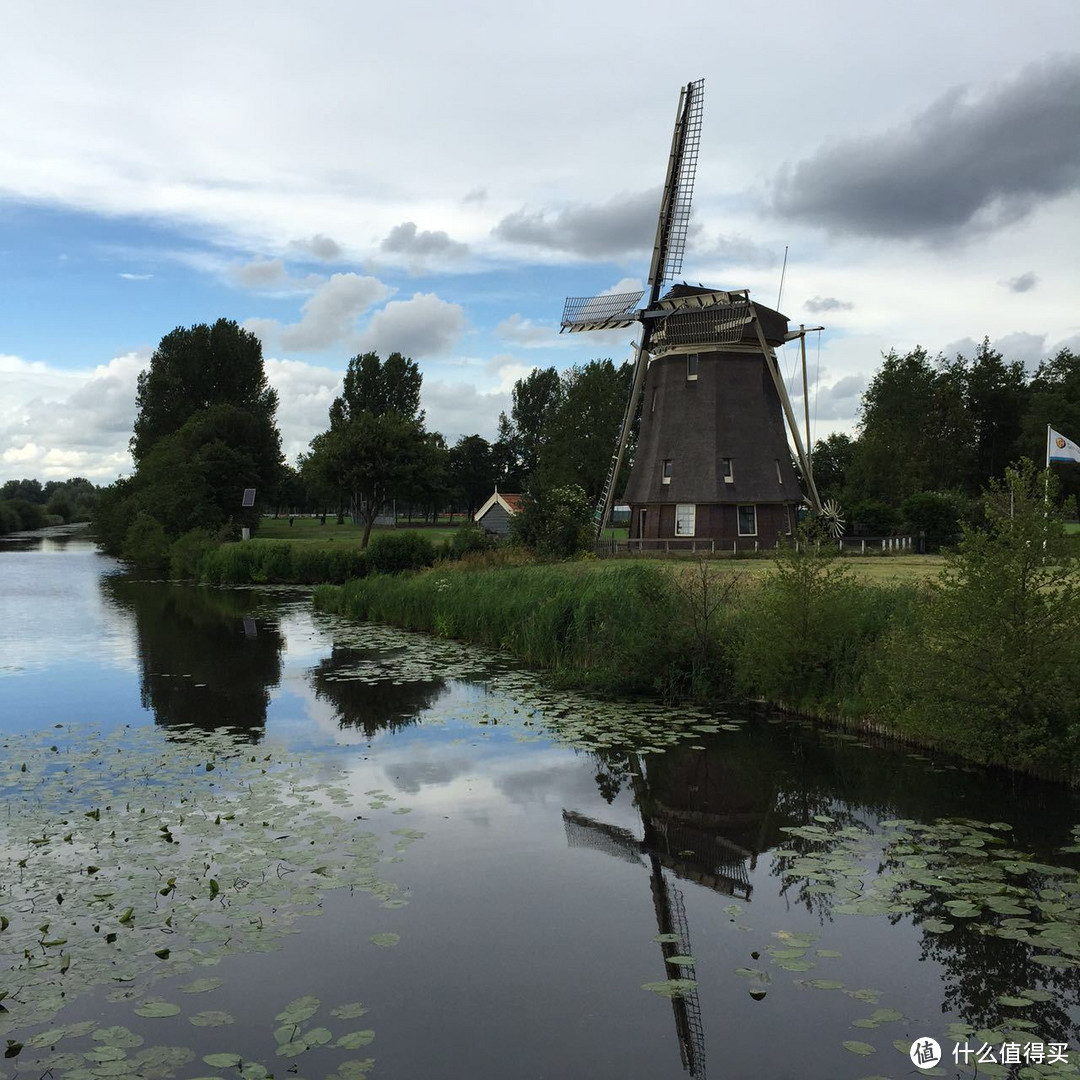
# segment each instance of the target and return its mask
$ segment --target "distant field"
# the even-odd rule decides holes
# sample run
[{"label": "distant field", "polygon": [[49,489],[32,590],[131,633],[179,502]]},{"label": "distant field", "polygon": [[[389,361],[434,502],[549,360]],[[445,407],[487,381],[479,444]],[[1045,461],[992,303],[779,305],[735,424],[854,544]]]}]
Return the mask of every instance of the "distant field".
[{"label": "distant field", "polygon": [[[347,521],[339,526],[334,515],[328,515],[324,526],[319,518],[297,517],[291,527],[288,518],[262,518],[256,536],[261,539],[286,540],[292,543],[317,547],[358,546],[362,540],[364,527]],[[415,532],[428,538],[437,545],[451,536],[466,521],[462,516],[453,525],[425,526],[400,523],[396,529],[377,525],[372,530],[372,538],[379,534],[391,532]]]}]

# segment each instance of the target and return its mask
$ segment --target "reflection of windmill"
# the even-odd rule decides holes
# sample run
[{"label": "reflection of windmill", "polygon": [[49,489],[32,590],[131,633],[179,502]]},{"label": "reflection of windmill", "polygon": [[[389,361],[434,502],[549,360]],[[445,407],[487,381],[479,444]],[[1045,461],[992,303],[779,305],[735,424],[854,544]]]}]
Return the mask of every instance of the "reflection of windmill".
[{"label": "reflection of windmill", "polygon": [[[644,857],[650,868],[651,889],[659,936],[669,938],[661,942],[666,978],[677,973],[667,962],[670,957],[691,954],[691,944],[682,893],[670,880],[670,876],[693,881],[723,894],[748,899],[752,890],[745,861],[753,854],[717,835],[708,826],[716,815],[692,815],[664,806],[651,798],[638,756],[629,757],[631,780],[642,819],[644,836],[640,841],[628,830],[595,820],[574,811],[562,811],[568,843],[576,847],[589,847],[640,865]],[[683,1066],[692,1077],[706,1077],[704,1034],[697,990],[671,998]]]},{"label": "reflection of windmill", "polygon": [[774,352],[777,346],[806,332],[789,332],[786,316],[751,301],[747,290],[725,291],[679,284],[661,296],[663,286],[681,273],[688,228],[702,122],[703,79],[687,84],[681,91],[648,280],[649,294],[644,308],[637,308],[645,292],[566,299],[561,328],[571,332],[642,325],[632,386],[620,434],[594,519],[598,536],[607,522],[631,427],[644,394],[636,453],[624,498],[632,506],[631,537],[635,540],[773,538],[794,528],[793,510],[802,498],[783,427],[785,416],[813,510],[822,511],[810,465]]}]

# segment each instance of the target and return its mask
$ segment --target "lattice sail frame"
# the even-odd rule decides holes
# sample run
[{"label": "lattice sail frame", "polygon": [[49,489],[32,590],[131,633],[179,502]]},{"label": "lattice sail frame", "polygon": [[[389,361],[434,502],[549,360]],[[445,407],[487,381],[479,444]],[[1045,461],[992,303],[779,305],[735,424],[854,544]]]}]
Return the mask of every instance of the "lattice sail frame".
[{"label": "lattice sail frame", "polygon": [[[682,94],[672,150],[671,189],[666,192],[661,223],[662,235],[658,237],[658,251],[662,260],[661,265],[653,270],[649,282],[659,290],[665,282],[673,280],[680,275],[688,232],[701,136],[704,98],[704,79],[699,79],[688,84]],[[658,271],[660,277],[654,282],[654,276]]]}]

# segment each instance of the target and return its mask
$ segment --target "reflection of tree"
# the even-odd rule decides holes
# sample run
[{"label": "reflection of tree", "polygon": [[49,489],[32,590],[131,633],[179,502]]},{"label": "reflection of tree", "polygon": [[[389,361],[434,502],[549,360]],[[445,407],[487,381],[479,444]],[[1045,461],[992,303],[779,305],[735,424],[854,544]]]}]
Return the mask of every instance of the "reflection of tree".
[{"label": "reflection of tree", "polygon": [[334,646],[330,656],[323,659],[312,671],[312,680],[317,699],[330,703],[335,709],[340,726],[358,728],[369,737],[384,729],[394,731],[417,722],[421,713],[429,709],[446,692],[446,681],[441,679],[395,681],[389,677],[367,680],[356,676],[357,669],[375,660],[379,667],[392,656],[387,650],[364,650]]},{"label": "reflection of tree", "polygon": [[206,730],[228,725],[260,738],[264,729],[270,689],[280,682],[282,640],[276,623],[251,616],[258,598],[247,590],[227,591],[131,580],[122,576],[104,577],[102,587],[111,601],[135,614],[141,669],[142,704],[153,711],[157,723],[167,726],[192,725]]}]

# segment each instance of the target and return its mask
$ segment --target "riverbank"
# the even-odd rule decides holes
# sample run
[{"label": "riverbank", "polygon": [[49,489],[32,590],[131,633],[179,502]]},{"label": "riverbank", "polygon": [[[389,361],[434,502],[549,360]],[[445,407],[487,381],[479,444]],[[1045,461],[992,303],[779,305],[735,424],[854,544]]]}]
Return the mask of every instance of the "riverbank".
[{"label": "riverbank", "polygon": [[1051,605],[1040,621],[1029,608],[1049,599],[1036,589],[1021,612],[1005,582],[989,597],[978,575],[942,577],[935,581],[864,580],[857,577],[851,561],[791,553],[770,561],[766,574],[753,562],[741,573],[731,563],[627,561],[488,567],[446,564],[408,575],[375,575],[314,591],[318,609],[499,648],[549,673],[556,683],[601,693],[654,693],[676,701],[754,700],[831,723],[866,730],[956,754],[968,760],[1076,782],[1080,757],[1077,677],[1067,656],[1044,649],[1037,630],[1064,616],[1061,605]]}]

